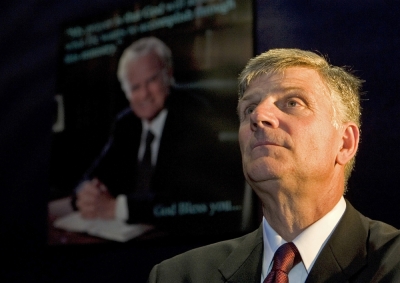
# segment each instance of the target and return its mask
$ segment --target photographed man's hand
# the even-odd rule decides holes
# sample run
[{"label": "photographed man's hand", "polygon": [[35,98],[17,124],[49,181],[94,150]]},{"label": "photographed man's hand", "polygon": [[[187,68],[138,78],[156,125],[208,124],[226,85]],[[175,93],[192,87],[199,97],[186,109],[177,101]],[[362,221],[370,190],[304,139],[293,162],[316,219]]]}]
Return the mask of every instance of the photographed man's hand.
[{"label": "photographed man's hand", "polygon": [[83,218],[93,219],[96,218],[111,219],[115,218],[115,211],[116,201],[114,197],[110,194],[106,186],[97,179],[95,178],[91,180],[83,182],[80,187],[77,194],[77,200],[76,204]]}]

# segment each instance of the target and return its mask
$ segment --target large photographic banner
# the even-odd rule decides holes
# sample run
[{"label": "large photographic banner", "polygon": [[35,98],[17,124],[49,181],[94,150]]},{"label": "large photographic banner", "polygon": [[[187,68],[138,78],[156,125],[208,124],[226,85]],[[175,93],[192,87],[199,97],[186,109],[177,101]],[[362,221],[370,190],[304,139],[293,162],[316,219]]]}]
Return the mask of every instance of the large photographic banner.
[{"label": "large photographic banner", "polygon": [[[178,235],[194,232],[202,234],[217,234],[240,233],[251,226],[251,204],[246,202],[246,188],[241,166],[240,152],[237,139],[238,118],[236,113],[237,95],[237,76],[253,53],[253,1],[237,0],[176,0],[172,1],[133,1],[131,6],[119,8],[104,14],[65,24],[61,32],[57,90],[55,98],[57,105],[57,114],[55,118],[50,178],[51,186],[49,206],[49,243],[53,244],[97,241],[95,237],[83,237],[88,234],[103,238],[120,241],[127,241],[146,232],[157,230]],[[173,116],[178,126],[172,134],[166,131],[174,126],[165,127],[162,133],[153,183],[157,183],[151,199],[135,197],[131,205],[129,188],[125,188],[120,181],[136,174],[129,166],[138,160],[138,147],[118,148],[115,135],[121,115],[131,108],[117,76],[119,60],[124,50],[135,41],[146,37],[156,37],[166,44],[172,51],[174,84],[172,93],[176,92],[184,96],[170,95],[168,113],[165,125],[171,125]],[[107,155],[110,147],[115,151],[124,151],[123,158],[114,158],[99,175],[90,176],[115,187],[109,191],[114,198],[123,193],[128,198],[129,220],[112,224],[116,229],[125,229],[125,235],[103,235],[99,226],[105,225],[101,219],[86,221],[73,209],[76,189],[99,159],[111,159]],[[125,140],[140,140],[140,134],[128,126],[123,132],[130,136]],[[205,134],[195,128],[199,124],[211,135]],[[198,102],[204,107],[198,112],[193,108]],[[190,102],[194,96],[196,102]]]}]

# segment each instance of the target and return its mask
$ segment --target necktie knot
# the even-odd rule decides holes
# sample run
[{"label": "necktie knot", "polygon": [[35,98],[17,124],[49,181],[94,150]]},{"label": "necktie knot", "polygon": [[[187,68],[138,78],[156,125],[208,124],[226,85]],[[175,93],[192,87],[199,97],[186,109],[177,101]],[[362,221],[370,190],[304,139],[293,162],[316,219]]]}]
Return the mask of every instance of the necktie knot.
[{"label": "necktie knot", "polygon": [[146,138],[146,143],[145,141],[146,147],[147,149],[151,144],[154,139],[155,136],[154,135],[151,130],[148,130]]},{"label": "necktie knot", "polygon": [[291,242],[290,243],[286,243],[279,247],[274,256],[273,261],[273,266],[271,271],[268,275],[264,282],[265,283],[274,283],[272,282],[281,283],[288,282],[288,274],[293,267],[294,266],[301,261],[301,257],[299,252],[296,246]]},{"label": "necktie knot", "polygon": [[151,166],[151,154],[152,156],[151,149],[151,145],[155,137],[154,134],[149,130],[148,129],[145,141],[145,151],[142,160],[141,164],[147,164],[145,163],[149,164],[144,166]]}]

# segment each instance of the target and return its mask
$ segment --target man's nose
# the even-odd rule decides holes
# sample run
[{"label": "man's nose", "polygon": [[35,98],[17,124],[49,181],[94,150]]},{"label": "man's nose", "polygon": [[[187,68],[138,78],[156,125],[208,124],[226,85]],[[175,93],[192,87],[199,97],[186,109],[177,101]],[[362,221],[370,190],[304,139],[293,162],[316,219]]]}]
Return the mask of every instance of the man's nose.
[{"label": "man's nose", "polygon": [[277,115],[279,109],[277,107],[273,102],[266,100],[268,101],[263,101],[259,104],[257,106],[254,110],[250,115],[251,127],[253,131],[257,130],[257,128],[269,127],[273,128],[277,128],[279,125],[279,121]]},{"label": "man's nose", "polygon": [[150,92],[149,87],[150,86],[146,83],[144,83],[140,88],[138,92],[137,91],[137,95],[138,99],[142,100],[147,98],[148,97]]}]

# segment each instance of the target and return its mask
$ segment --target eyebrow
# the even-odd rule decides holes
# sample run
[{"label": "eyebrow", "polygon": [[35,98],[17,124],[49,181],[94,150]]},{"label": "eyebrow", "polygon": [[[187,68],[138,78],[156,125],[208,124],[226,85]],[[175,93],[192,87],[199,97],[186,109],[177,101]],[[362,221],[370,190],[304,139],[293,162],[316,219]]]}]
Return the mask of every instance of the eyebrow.
[{"label": "eyebrow", "polygon": [[243,101],[249,100],[255,96],[260,95],[259,92],[255,92],[251,93],[247,95],[243,95],[239,100],[240,101],[238,102]]},{"label": "eyebrow", "polygon": [[[268,95],[272,93],[286,92],[295,90],[304,92],[304,89],[299,87],[295,87],[287,86],[289,87],[282,86],[278,86],[280,87],[275,87],[266,91],[268,92],[267,96]],[[240,101],[244,101],[252,99],[255,96],[259,95],[263,95],[264,91],[262,92],[255,90],[255,91],[250,93],[246,95],[245,94],[238,100]]]}]

